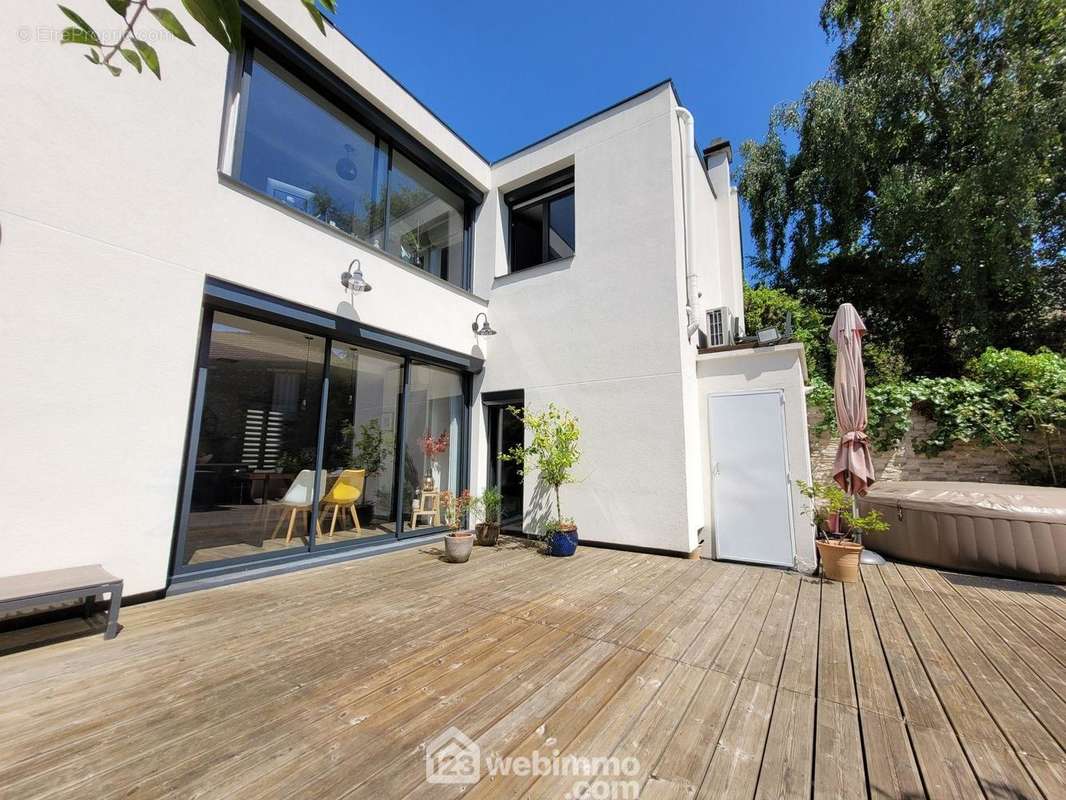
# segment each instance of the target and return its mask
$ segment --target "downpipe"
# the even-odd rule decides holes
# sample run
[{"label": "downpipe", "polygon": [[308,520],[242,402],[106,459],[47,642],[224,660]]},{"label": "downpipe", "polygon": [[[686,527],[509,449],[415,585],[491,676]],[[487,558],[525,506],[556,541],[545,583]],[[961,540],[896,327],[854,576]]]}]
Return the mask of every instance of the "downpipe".
[{"label": "downpipe", "polygon": [[676,110],[677,117],[684,130],[681,143],[682,181],[683,229],[685,264],[685,283],[687,326],[687,333],[689,340],[695,334],[699,327],[692,298],[698,297],[697,277],[693,270],[692,244],[689,229],[692,205],[691,190],[692,185],[691,164],[692,155],[695,151],[694,117],[686,108],[678,106]]}]

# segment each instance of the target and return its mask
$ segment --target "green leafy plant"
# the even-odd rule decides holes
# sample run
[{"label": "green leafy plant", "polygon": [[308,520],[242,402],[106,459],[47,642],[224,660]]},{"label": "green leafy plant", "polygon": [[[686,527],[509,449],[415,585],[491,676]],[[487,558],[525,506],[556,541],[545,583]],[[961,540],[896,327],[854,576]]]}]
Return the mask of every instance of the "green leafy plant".
[{"label": "green leafy plant", "polygon": [[367,423],[361,424],[359,437],[354,442],[355,466],[365,469],[367,479],[377,476],[384,470],[387,458],[391,450],[391,446],[385,437],[378,420],[372,419]]},{"label": "green leafy plant", "polygon": [[746,328],[749,333],[768,327],[776,327],[781,331],[787,316],[791,314],[794,338],[804,345],[809,375],[828,375],[831,368],[828,334],[829,323],[818,310],[782,290],[765,286],[744,286],[744,309]]},{"label": "green leafy plant", "polygon": [[487,487],[478,500],[475,511],[480,514],[487,524],[496,525],[500,524],[500,517],[502,505],[502,495],[499,488],[495,486]]},{"label": "green leafy plant", "polygon": [[825,483],[817,482],[810,484],[803,481],[797,481],[797,485],[801,493],[812,501],[810,509],[803,513],[812,517],[819,533],[827,538],[853,541],[856,536],[866,533],[876,533],[888,531],[890,527],[883,519],[878,511],[872,510],[861,517],[855,512],[853,499],[836,484],[831,482]]},{"label": "green leafy plant", "polygon": [[[1015,350],[990,348],[966,364],[962,377],[925,378],[871,386],[867,393],[869,432],[872,447],[883,452],[898,444],[910,429],[912,409],[934,422],[934,428],[925,438],[914,441],[915,452],[932,457],[960,443],[995,448],[1006,454],[1017,477],[1033,484],[1059,486],[1066,484],[1066,466],[1062,462],[1066,424],[1066,357],[1046,349],[1030,354]],[[832,387],[821,378],[812,378],[808,404],[821,412],[822,420],[813,427],[816,432],[835,433],[836,425]]]},{"label": "green leafy plant", "polygon": [[[114,63],[119,56],[140,74],[145,67],[160,80],[161,74],[158,52],[139,35],[137,25],[143,21],[142,14],[146,11],[165,30],[177,39],[189,45],[194,45],[194,41],[183,24],[170,9],[141,0],[105,0],[108,7],[122,18],[123,32],[114,44],[104,43],[95,29],[78,13],[63,5],[57,6],[73,25],[64,29],[60,44],[74,44],[86,46],[90,50],[84,57],[91,63],[105,68],[116,78],[122,73],[122,68]],[[239,0],[182,0],[182,5],[195,22],[228,51],[235,51],[241,45],[241,13]],[[325,18],[315,0],[299,0],[309,14],[321,33],[325,34]],[[327,12],[336,14],[336,0],[317,0]]]},{"label": "green leafy plant", "polygon": [[[1066,225],[1066,149],[1062,54],[1066,45],[1066,11],[1061,0],[939,0],[822,0],[819,23],[836,49],[827,75],[809,85],[796,101],[772,110],[765,139],[745,142],[738,190],[750,210],[754,252],[748,263],[760,276],[829,315],[842,300],[856,304],[880,345],[906,357],[910,372],[934,377],[955,376],[988,346],[1066,351]],[[867,365],[888,382],[907,376],[889,352],[876,354]]]},{"label": "green leafy plant", "polygon": [[811,500],[811,507],[804,511],[805,515],[811,516],[819,532],[825,534],[841,532],[833,528],[840,528],[841,515],[852,509],[852,500],[839,486],[831,482],[827,483],[817,482],[810,484],[803,481],[796,481],[801,494]]},{"label": "green leafy plant", "polygon": [[574,470],[580,460],[581,452],[579,448],[580,430],[578,422],[568,410],[558,408],[555,404],[550,404],[540,413],[527,408],[509,407],[509,411],[519,420],[530,433],[529,445],[516,445],[501,458],[517,463],[522,477],[535,469],[539,481],[549,487],[554,497],[555,517],[546,527],[546,533],[549,539],[554,532],[574,529],[573,522],[561,515],[560,486],[575,482]]},{"label": "green leafy plant", "polygon": [[890,528],[889,524],[885,521],[879,512],[875,510],[871,510],[867,514],[860,516],[847,512],[844,515],[848,531],[853,535],[857,535],[887,532]]}]

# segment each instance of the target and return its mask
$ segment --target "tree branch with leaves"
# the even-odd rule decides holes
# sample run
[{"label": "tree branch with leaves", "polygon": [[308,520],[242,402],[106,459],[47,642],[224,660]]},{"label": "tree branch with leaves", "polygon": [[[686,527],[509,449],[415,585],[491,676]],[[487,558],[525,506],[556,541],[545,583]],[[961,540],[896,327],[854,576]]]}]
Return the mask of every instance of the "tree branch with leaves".
[{"label": "tree branch with leaves", "polygon": [[[115,43],[105,43],[94,28],[78,13],[64,5],[57,6],[72,24],[62,31],[61,44],[85,45],[90,51],[83,56],[91,63],[106,68],[114,78],[122,74],[122,68],[114,63],[119,55],[140,74],[145,67],[160,80],[162,77],[158,53],[138,32],[146,11],[165,30],[175,38],[189,45],[195,44],[184,25],[170,9],[153,4],[149,5],[149,0],[104,0],[113,12],[122,18],[123,29]],[[239,0],[182,0],[182,5],[195,22],[228,51],[233,52],[241,46],[241,12]],[[321,33],[325,34],[325,17],[315,0],[299,0],[309,14]],[[320,0],[322,7],[331,14],[336,14],[336,0]]]}]

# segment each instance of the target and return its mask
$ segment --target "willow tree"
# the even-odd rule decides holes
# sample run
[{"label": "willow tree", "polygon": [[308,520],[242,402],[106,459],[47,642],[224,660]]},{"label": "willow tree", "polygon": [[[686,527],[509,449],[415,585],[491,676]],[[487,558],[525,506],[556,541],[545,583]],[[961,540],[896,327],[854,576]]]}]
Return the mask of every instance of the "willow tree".
[{"label": "willow tree", "polygon": [[828,75],[810,85],[799,100],[774,109],[765,141],[744,143],[740,192],[750,209],[756,252],[751,261],[766,279],[826,311],[845,299],[856,303],[882,342],[893,341],[917,373],[948,374],[989,345],[1033,350],[1038,346],[1066,347],[1066,51],[1066,2],[1062,0],[826,0],[821,11],[821,26],[837,46]]}]

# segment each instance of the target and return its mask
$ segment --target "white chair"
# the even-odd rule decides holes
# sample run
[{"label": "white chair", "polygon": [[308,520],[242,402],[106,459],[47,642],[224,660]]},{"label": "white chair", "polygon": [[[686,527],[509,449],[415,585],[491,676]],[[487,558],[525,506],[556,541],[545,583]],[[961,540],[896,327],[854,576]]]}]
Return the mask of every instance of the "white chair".
[{"label": "white chair", "polygon": [[[299,472],[285,494],[277,504],[284,507],[270,539],[275,538],[285,518],[286,512],[290,513],[286,539],[286,545],[291,542],[296,515],[300,512],[304,512],[310,515],[314,504],[314,475],[313,470],[305,469]],[[321,470],[319,486],[324,487],[327,479],[327,471]],[[322,534],[320,522],[318,522],[318,535]]]}]

